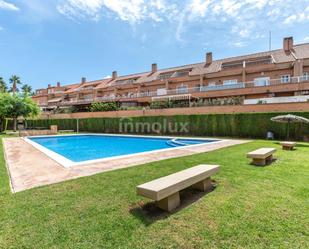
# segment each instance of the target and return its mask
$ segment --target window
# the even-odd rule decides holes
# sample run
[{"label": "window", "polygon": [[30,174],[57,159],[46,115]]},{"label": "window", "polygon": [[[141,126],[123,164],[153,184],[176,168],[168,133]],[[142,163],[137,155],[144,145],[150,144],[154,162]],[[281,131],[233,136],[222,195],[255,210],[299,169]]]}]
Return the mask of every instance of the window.
[{"label": "window", "polygon": [[223,85],[228,85],[237,84],[237,80],[235,79],[233,80],[225,80],[223,81]]},{"label": "window", "polygon": [[87,86],[85,87],[84,87],[81,89],[79,90],[91,90],[95,87],[91,86]]},{"label": "window", "polygon": [[302,76],[302,80],[304,81],[308,81],[309,79],[309,73],[308,72],[304,72]]},{"label": "window", "polygon": [[162,80],[164,80],[170,78],[174,73],[175,72],[171,72],[167,73],[163,73],[159,75],[158,75],[157,79]]},{"label": "window", "polygon": [[290,83],[290,77],[291,79],[290,75],[282,75],[281,78],[281,83]]},{"label": "window", "polygon": [[140,98],[141,97],[145,97],[150,96],[150,90],[146,90],[139,93]]},{"label": "window", "polygon": [[182,86],[178,86],[177,89],[177,94],[183,94],[188,93],[188,87],[184,85],[180,85]]},{"label": "window", "polygon": [[159,96],[168,94],[167,93],[166,88],[159,88],[161,89],[157,89],[157,95]]},{"label": "window", "polygon": [[270,81],[270,78],[268,77],[258,77],[260,78],[255,78],[254,81],[254,86],[265,86],[269,85]]},{"label": "window", "polygon": [[134,84],[137,80],[139,78],[130,78],[132,79],[118,80],[115,82],[118,84]]},{"label": "window", "polygon": [[86,94],[88,95],[83,95],[83,99],[90,100],[88,99],[92,99],[92,94]]},{"label": "window", "polygon": [[191,70],[186,70],[184,71],[177,71],[174,73],[173,74],[171,77],[184,77],[188,75],[190,71]]},{"label": "window", "polygon": [[216,82],[209,82],[208,85],[209,87],[216,86]]},{"label": "window", "polygon": [[203,84],[197,84],[195,87],[195,91],[202,91],[203,87]]}]

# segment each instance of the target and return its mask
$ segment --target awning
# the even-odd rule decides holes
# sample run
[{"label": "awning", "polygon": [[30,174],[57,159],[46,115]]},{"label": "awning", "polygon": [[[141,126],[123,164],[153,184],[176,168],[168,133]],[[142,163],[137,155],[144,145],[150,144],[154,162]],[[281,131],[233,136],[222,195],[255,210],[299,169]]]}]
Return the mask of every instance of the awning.
[{"label": "awning", "polygon": [[172,95],[166,96],[152,97],[152,101],[165,101],[169,100],[167,101],[180,100],[190,100],[191,98],[191,94],[182,94],[178,95]]},{"label": "awning", "polygon": [[54,103],[59,102],[63,99],[61,98],[56,98],[48,100],[48,103]]}]

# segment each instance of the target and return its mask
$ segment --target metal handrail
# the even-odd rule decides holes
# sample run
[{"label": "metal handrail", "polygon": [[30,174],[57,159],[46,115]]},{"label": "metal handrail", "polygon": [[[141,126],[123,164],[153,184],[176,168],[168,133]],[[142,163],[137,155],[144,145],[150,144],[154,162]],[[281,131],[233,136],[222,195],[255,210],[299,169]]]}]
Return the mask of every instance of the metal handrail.
[{"label": "metal handrail", "polygon": [[125,96],[106,96],[93,98],[81,99],[78,100],[74,99],[75,100],[62,101],[63,104],[68,103],[80,103],[92,101],[115,101],[121,99],[131,99],[147,97],[156,97],[172,95],[177,95],[189,93],[193,93],[213,91],[221,90],[238,89],[244,88],[261,87],[277,85],[285,84],[289,84],[302,83],[308,81],[309,83],[309,78],[302,76],[297,77],[290,77],[289,81],[284,82],[281,78],[279,79],[275,79],[265,80],[265,84],[261,84],[257,81],[241,82],[233,84],[206,86],[187,88],[185,92],[182,88],[182,90],[175,89],[166,91],[166,94],[157,94],[157,91],[143,92],[129,94]]}]

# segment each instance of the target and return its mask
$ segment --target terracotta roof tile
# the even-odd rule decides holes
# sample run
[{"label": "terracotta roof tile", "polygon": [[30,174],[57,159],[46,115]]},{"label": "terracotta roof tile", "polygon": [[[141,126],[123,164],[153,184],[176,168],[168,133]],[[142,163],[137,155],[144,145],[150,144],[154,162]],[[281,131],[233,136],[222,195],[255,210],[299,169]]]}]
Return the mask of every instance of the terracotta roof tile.
[{"label": "terracotta roof tile", "polygon": [[302,59],[307,58],[308,60],[309,56],[309,43],[305,43],[307,44],[302,44],[294,46],[294,52],[295,50],[294,54],[295,54],[297,59]]},{"label": "terracotta roof tile", "polygon": [[295,44],[293,53],[285,53],[283,49],[274,50],[270,51],[251,54],[227,58],[218,60],[214,60],[209,66],[205,66],[205,62],[163,69],[160,69],[154,73],[150,71],[146,72],[133,74],[129,75],[120,76],[115,79],[110,78],[87,82],[82,84],[82,83],[73,84],[64,86],[68,90],[64,93],[70,93],[74,92],[79,88],[85,86],[94,86],[95,89],[99,89],[111,86],[122,85],[116,82],[119,81],[132,79],[136,79],[135,84],[151,82],[158,79],[158,76],[161,74],[185,70],[191,70],[189,74],[191,76],[195,76],[203,74],[214,73],[220,71],[223,63],[234,62],[258,58],[263,57],[271,56],[276,64],[281,63],[291,62],[295,61],[295,57],[299,59],[309,58],[309,43],[296,45]]}]

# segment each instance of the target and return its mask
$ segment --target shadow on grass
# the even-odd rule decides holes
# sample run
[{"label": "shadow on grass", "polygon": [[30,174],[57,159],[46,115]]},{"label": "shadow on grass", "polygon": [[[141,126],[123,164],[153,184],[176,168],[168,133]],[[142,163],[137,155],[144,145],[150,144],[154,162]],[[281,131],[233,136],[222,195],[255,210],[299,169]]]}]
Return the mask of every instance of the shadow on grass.
[{"label": "shadow on grass", "polygon": [[181,202],[180,206],[171,212],[168,212],[160,209],[156,206],[154,201],[152,201],[145,203],[141,200],[139,203],[135,203],[130,209],[130,213],[144,223],[145,226],[148,226],[157,221],[167,218],[172,215],[187,207],[196,202],[203,197],[209,193],[215,190],[216,186],[216,182],[212,180],[212,188],[205,192],[203,192],[190,188],[180,191],[180,198]]},{"label": "shadow on grass", "polygon": [[272,158],[272,160],[267,160],[265,165],[258,165],[254,164],[253,160],[250,164],[251,165],[258,168],[260,167],[273,166],[275,166],[273,164],[279,159],[277,158]]},{"label": "shadow on grass", "polygon": [[297,147],[308,148],[309,148],[309,143],[308,145],[306,144],[297,144],[295,148],[297,149]]}]

